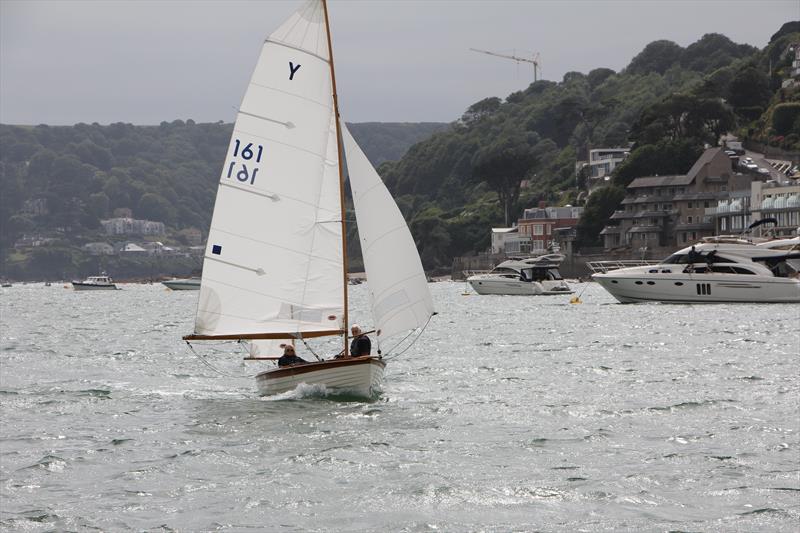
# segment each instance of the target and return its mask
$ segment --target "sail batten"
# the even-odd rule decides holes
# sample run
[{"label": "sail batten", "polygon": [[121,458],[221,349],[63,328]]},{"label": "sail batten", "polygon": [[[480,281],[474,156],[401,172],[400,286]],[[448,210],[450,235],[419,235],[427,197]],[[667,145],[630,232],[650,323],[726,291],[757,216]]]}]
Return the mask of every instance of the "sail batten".
[{"label": "sail batten", "polygon": [[196,340],[208,338],[264,338],[289,332],[295,336],[343,330],[344,306],[342,268],[341,230],[328,222],[340,217],[339,181],[337,175],[339,164],[335,124],[333,95],[327,42],[327,32],[319,2],[308,2],[266,39],[238,112],[220,180],[208,238],[195,325]]}]

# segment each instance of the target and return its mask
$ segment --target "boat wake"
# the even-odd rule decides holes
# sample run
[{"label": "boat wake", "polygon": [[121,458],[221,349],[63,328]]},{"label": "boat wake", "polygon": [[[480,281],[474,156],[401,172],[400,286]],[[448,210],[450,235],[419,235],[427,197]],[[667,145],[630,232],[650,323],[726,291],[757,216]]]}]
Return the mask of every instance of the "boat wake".
[{"label": "boat wake", "polygon": [[340,402],[372,402],[377,400],[380,396],[380,391],[375,390],[368,397],[356,390],[343,389],[339,388],[335,389],[330,389],[321,384],[311,384],[301,383],[295,389],[285,392],[269,396],[262,396],[261,399],[265,401],[273,401],[318,399]]}]

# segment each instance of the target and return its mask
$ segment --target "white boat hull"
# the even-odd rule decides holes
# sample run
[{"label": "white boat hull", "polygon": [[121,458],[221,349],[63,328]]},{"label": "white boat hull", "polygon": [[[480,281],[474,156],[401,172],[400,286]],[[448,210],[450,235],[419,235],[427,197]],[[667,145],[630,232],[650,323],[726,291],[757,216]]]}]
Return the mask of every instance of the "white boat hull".
[{"label": "white boat hull", "polygon": [[791,303],[800,302],[800,280],[791,278],[782,278],[748,275],[749,276],[718,274],[676,274],[656,278],[654,277],[628,275],[621,271],[613,271],[606,274],[596,274],[592,277],[597,282],[621,303],[631,303],[653,301],[672,303],[734,303],[738,302],[757,303]]},{"label": "white boat hull", "polygon": [[108,290],[116,290],[119,288],[114,284],[92,284],[77,282],[72,282],[73,289],[77,291],[85,291]]},{"label": "white boat hull", "polygon": [[197,280],[178,280],[162,281],[161,283],[168,288],[172,290],[200,290],[200,279]]},{"label": "white boat hull", "polygon": [[284,393],[295,389],[301,384],[321,386],[330,391],[351,393],[366,397],[372,396],[380,389],[386,364],[383,360],[373,357],[357,357],[359,358],[337,359],[279,368],[260,373],[255,377],[259,393],[263,396]]},{"label": "white boat hull", "polygon": [[542,283],[533,281],[529,282],[507,278],[495,277],[491,275],[479,275],[470,277],[467,281],[476,292],[481,295],[545,295],[570,294],[574,292],[564,282],[544,282]]}]

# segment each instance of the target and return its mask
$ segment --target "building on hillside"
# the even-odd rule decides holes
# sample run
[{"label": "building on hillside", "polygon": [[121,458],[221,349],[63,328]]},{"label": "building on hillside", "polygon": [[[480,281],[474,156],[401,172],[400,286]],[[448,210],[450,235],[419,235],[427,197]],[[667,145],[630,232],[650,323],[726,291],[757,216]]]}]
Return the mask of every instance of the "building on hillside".
[{"label": "building on hillside", "polygon": [[127,218],[114,218],[106,220],[102,220],[101,223],[107,235],[163,235],[165,232],[165,223],[146,220],[139,220]]},{"label": "building on hillside", "polygon": [[766,218],[776,218],[777,223],[773,229],[762,226],[757,228],[757,232],[772,231],[773,235],[787,237],[797,235],[800,224],[800,184],[782,185],[770,181],[765,183],[759,182],[752,182],[751,204],[753,213],[753,220],[758,220]]},{"label": "building on hillside", "polygon": [[629,148],[598,148],[589,150],[589,159],[588,164],[589,168],[588,179],[589,188],[601,184],[605,181],[609,180],[611,174],[617,165],[623,161],[629,154]]},{"label": "building on hillside", "polygon": [[[748,198],[753,175],[737,174],[733,172],[730,159],[721,148],[710,148],[703,153],[686,175],[640,177],[633,180],[627,187],[627,195],[610,219],[611,224],[602,229],[606,251],[617,248],[628,248],[632,250],[646,250],[658,247],[675,248],[717,233],[716,223],[708,209],[716,207],[720,200],[741,199],[742,207],[747,201],[742,198]],[[732,222],[737,227],[749,224],[744,217]]]},{"label": "building on hillside", "polygon": [[114,255],[115,251],[113,246],[107,243],[103,242],[92,242],[86,244],[82,246],[82,249],[92,255]]},{"label": "building on hillside", "polygon": [[142,247],[134,243],[125,243],[119,247],[119,254],[138,255],[147,255],[149,252]]},{"label": "building on hillside", "polygon": [[49,210],[47,204],[47,200],[44,198],[36,198],[34,199],[26,200],[23,204],[21,211],[22,214],[37,216],[45,215],[49,214]]},{"label": "building on hillside", "polygon": [[800,41],[789,44],[782,54],[782,58],[788,55],[791,62],[789,69],[789,77],[782,82],[782,88],[786,88],[800,86]]},{"label": "building on hillside", "polygon": [[14,248],[17,249],[37,247],[41,246],[45,246],[53,242],[55,242],[55,238],[48,237],[44,237],[39,235],[24,235],[14,243]]},{"label": "building on hillside", "polygon": [[508,238],[512,239],[518,237],[518,227],[513,227],[509,228],[491,228],[491,254],[500,254],[505,253],[505,244]]},{"label": "building on hillside", "polygon": [[557,230],[576,227],[579,219],[583,211],[583,207],[574,207],[570,206],[560,207],[547,207],[541,206],[537,208],[524,209],[523,218],[518,220],[519,235],[521,239],[530,238],[530,253],[537,254],[545,253],[548,249],[552,249],[556,239]]}]

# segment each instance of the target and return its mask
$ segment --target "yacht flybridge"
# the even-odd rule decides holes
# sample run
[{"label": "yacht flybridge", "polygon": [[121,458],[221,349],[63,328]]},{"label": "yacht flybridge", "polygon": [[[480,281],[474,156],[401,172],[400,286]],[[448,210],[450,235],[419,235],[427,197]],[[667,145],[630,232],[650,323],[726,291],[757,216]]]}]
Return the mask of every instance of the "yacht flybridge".
[{"label": "yacht flybridge", "polygon": [[741,302],[764,303],[787,303],[800,302],[800,237],[773,240],[749,239],[739,236],[708,237],[696,245],[681,249],[656,265],[623,268],[593,275],[593,279],[622,303],[654,301],[676,303],[726,303]]},{"label": "yacht flybridge", "polygon": [[571,294],[573,291],[561,277],[558,267],[565,257],[560,254],[548,254],[524,259],[513,259],[502,262],[489,272],[484,274],[478,274],[468,277],[467,281],[478,294],[485,295],[491,294],[500,295],[542,295]]}]

